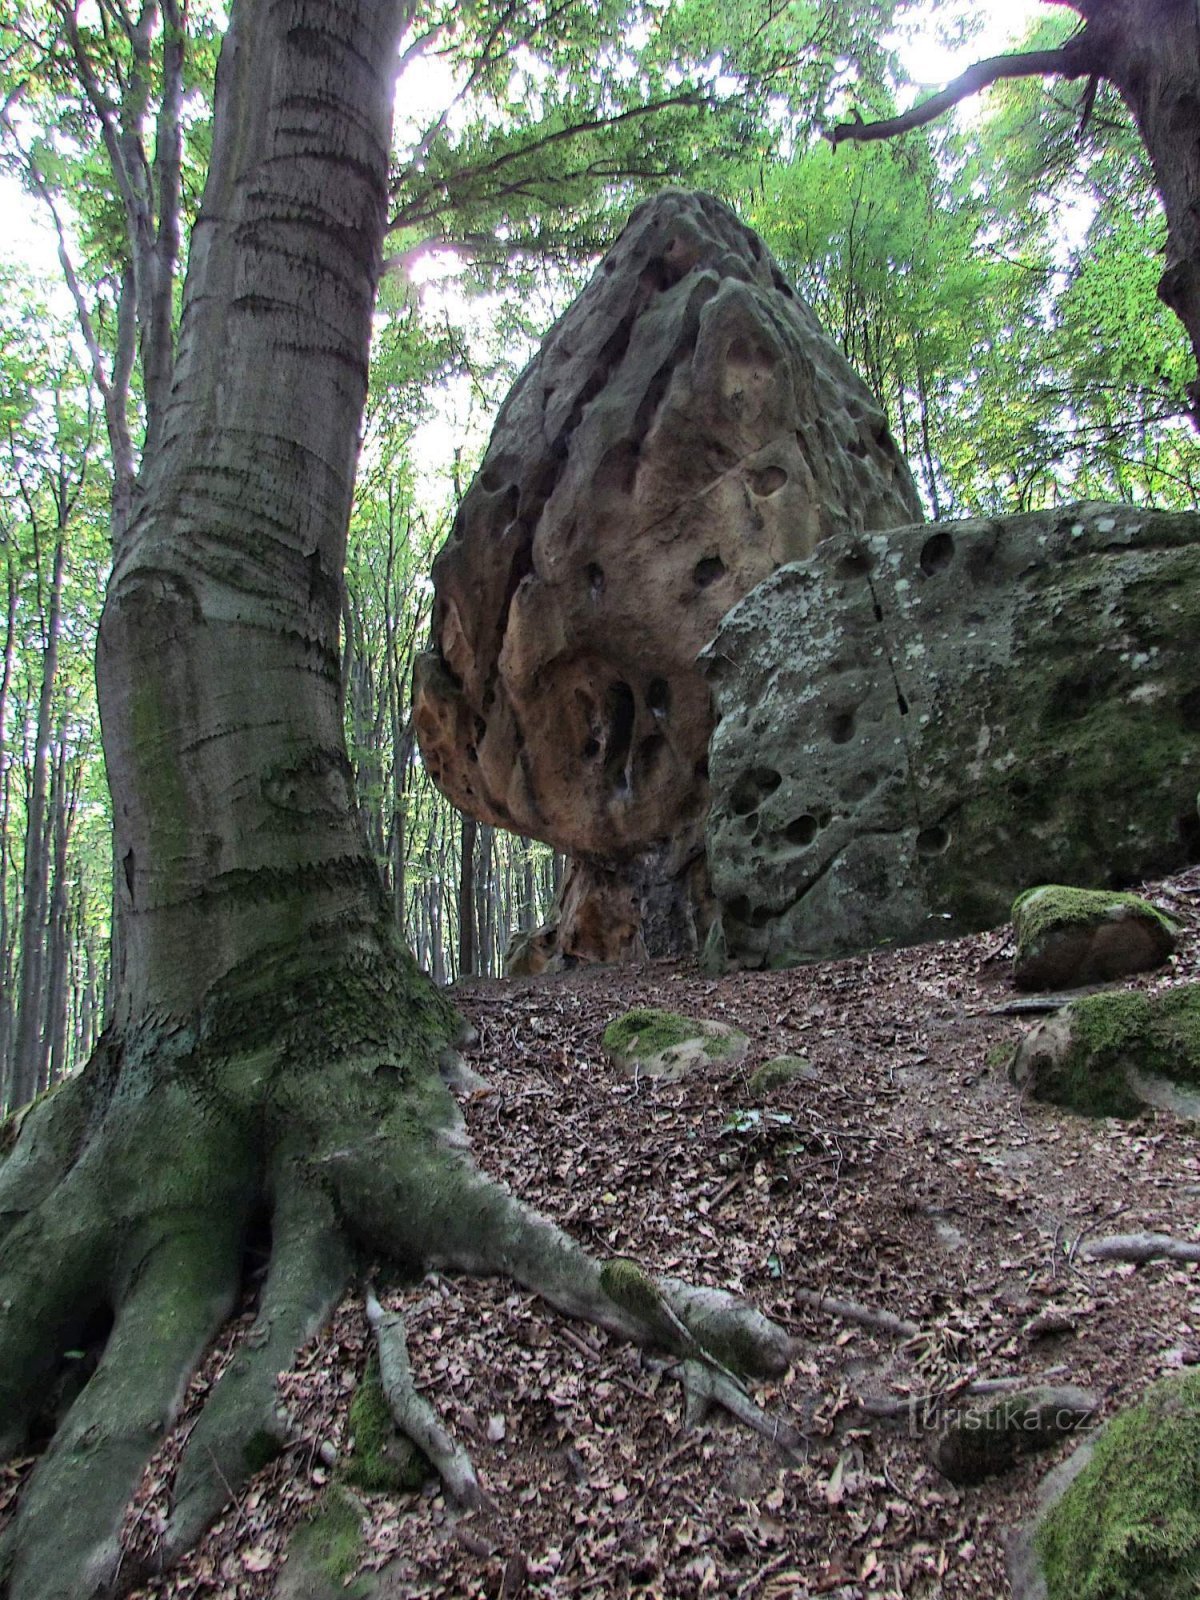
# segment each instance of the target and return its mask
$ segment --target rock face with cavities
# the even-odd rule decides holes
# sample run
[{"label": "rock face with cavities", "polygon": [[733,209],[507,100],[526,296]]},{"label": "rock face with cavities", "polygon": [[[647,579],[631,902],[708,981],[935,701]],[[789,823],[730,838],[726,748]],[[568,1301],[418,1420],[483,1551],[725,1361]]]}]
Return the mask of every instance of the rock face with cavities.
[{"label": "rock face with cavities", "polygon": [[779,565],[807,556],[825,537],[910,523],[921,515],[913,482],[874,400],[754,234],[725,205],[704,194],[670,190],[639,206],[586,289],[550,332],[501,409],[487,453],[435,565],[435,648],[417,664],[415,718],[423,759],[434,780],[462,811],[547,842],[573,856],[557,938],[558,955],[605,959],[680,952],[704,933],[703,829],[708,802],[707,748],[712,722],[709,692],[695,659],[730,607]]},{"label": "rock face with cavities", "polygon": [[771,575],[727,616],[702,657],[720,719],[712,737],[708,859],[719,915],[710,952],[749,966],[775,965],[971,933],[1006,921],[1015,894],[1039,884],[1118,888],[1200,861],[1200,835],[1194,798],[1200,781],[1200,699],[1195,643],[1200,634],[1200,516],[1125,505],[1084,504],[1013,516],[832,538],[806,559]]}]

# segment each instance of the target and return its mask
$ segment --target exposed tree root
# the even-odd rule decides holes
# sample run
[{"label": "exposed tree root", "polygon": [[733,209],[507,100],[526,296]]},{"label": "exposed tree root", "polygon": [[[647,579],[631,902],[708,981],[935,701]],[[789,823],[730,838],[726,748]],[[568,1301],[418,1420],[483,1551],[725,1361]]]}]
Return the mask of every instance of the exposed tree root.
[{"label": "exposed tree root", "polygon": [[488,1503],[470,1458],[440,1424],[432,1407],[416,1390],[409,1359],[403,1318],[396,1312],[385,1311],[372,1291],[367,1293],[366,1314],[375,1335],[383,1392],[395,1424],[426,1456],[456,1502],[467,1509],[477,1509]]},{"label": "exposed tree root", "polygon": [[883,1310],[872,1309],[856,1302],[839,1299],[813,1291],[798,1289],[793,1292],[799,1302],[819,1312],[906,1339],[918,1337],[921,1331],[918,1324]]},{"label": "exposed tree root", "polygon": [[[402,1009],[362,1030],[369,1041],[351,1051],[336,1039],[338,1022],[280,1024],[268,1017],[240,1054],[177,1040],[179,1030],[104,1050],[83,1075],[32,1109],[0,1169],[0,1448],[9,1455],[25,1447],[63,1355],[91,1337],[103,1344],[94,1374],[56,1425],[0,1548],[0,1600],[86,1600],[112,1592],[120,1575],[122,1520],[146,1463],[176,1416],[195,1366],[240,1295],[247,1239],[269,1233],[269,1265],[254,1326],[205,1402],[182,1455],[160,1558],[169,1566],[191,1546],[231,1496],[290,1439],[291,1424],[276,1393],[276,1379],[340,1299],[360,1262],[384,1257],[410,1273],[439,1268],[510,1277],[566,1314],[668,1354],[694,1409],[713,1403],[789,1452],[801,1437],[755,1405],[740,1377],[786,1369],[792,1344],[782,1330],[722,1291],[651,1279],[635,1262],[598,1263],[564,1232],[475,1168],[467,1156],[460,1114],[443,1081],[453,1024],[440,1001],[415,1025]],[[398,1426],[427,1454],[455,1498],[469,1507],[486,1502],[471,1462],[416,1391],[400,1318],[369,1301],[385,1393]]]},{"label": "exposed tree root", "polygon": [[1158,1260],[1169,1260],[1184,1263],[1200,1263],[1200,1243],[1176,1239],[1172,1236],[1155,1233],[1140,1233],[1112,1236],[1080,1246],[1079,1255],[1085,1259],[1095,1261],[1114,1261],[1137,1264],[1143,1264]]}]

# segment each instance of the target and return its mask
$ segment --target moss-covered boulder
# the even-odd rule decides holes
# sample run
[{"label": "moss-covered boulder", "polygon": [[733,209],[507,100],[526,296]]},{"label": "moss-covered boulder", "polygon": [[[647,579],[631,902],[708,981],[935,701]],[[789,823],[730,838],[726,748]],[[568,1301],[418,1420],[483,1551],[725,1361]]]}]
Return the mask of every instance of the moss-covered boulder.
[{"label": "moss-covered boulder", "polygon": [[748,1086],[751,1095],[758,1099],[765,1099],[781,1088],[798,1081],[813,1083],[819,1081],[819,1074],[803,1055],[780,1055],[765,1062],[750,1075]]},{"label": "moss-covered boulder", "polygon": [[1016,893],[1035,883],[1109,885],[1149,879],[1200,859],[1200,695],[1195,644],[1200,634],[1200,516],[1090,503],[1020,516],[836,536],[765,580],[728,613],[702,657],[719,716],[709,749],[711,803],[705,839],[728,961],[762,966],[963,934],[1005,922]]},{"label": "moss-covered boulder", "polygon": [[668,1082],[679,1080],[697,1067],[717,1062],[731,1066],[744,1058],[749,1042],[745,1035],[726,1024],[709,1020],[688,1018],[666,1010],[638,1007],[609,1023],[601,1039],[606,1057],[628,1075],[649,1077]]},{"label": "moss-covered boulder", "polygon": [[1044,1514],[1034,1540],[1050,1600],[1183,1600],[1200,1592],[1200,1371],[1157,1383],[1141,1404],[1113,1418],[1098,1436],[1090,1460],[1058,1501]]},{"label": "moss-covered boulder", "polygon": [[1016,899],[1012,911],[1016,949],[1013,965],[1013,979],[1021,988],[1050,990],[1113,980],[1157,967],[1165,962],[1175,948],[1177,929],[1174,922],[1138,895],[1045,884],[1026,891]]},{"label": "moss-covered boulder", "polygon": [[1134,1117],[1150,1104],[1188,1116],[1200,1116],[1200,985],[1192,984],[1153,995],[1132,991],[1095,994],[1066,1006],[1028,1033],[1016,1052],[1011,1069],[1013,1080],[1036,1097],[1090,1116]]}]

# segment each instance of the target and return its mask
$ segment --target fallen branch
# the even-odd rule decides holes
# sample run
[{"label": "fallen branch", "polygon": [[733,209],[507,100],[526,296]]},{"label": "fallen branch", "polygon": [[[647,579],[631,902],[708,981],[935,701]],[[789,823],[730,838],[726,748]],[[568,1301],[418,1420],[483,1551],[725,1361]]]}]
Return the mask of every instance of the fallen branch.
[{"label": "fallen branch", "polygon": [[403,1319],[398,1312],[386,1312],[370,1288],[366,1297],[366,1314],[376,1340],[382,1388],[391,1414],[397,1427],[426,1455],[454,1500],[466,1508],[475,1509],[490,1503],[480,1485],[470,1458],[441,1425],[433,1409],[415,1388],[408,1353]]},{"label": "fallen branch", "polygon": [[1200,1264],[1200,1242],[1184,1241],[1160,1233],[1138,1233],[1126,1235],[1111,1236],[1080,1247],[1079,1254],[1086,1259],[1097,1261],[1114,1261],[1142,1264],[1161,1259],[1187,1263]]},{"label": "fallen branch", "polygon": [[847,1301],[824,1295],[815,1291],[799,1289],[793,1292],[799,1302],[817,1311],[906,1339],[916,1337],[921,1331],[917,1324],[886,1311],[872,1309],[851,1301]]}]

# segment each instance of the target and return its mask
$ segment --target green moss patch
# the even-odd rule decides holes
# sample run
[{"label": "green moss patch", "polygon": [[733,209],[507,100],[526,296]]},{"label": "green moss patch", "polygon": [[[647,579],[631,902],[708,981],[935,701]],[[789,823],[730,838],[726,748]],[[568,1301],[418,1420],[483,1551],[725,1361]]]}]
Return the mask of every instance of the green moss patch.
[{"label": "green moss patch", "polygon": [[396,1430],[382,1386],[377,1360],[372,1356],[355,1392],[349,1411],[349,1430],[355,1449],[341,1464],[340,1475],[345,1481],[368,1492],[387,1493],[419,1490],[431,1469],[422,1452]]},{"label": "green moss patch", "polygon": [[749,1077],[748,1088],[756,1097],[762,1097],[797,1080],[813,1081],[817,1075],[806,1058],[798,1055],[782,1055],[766,1062]]},{"label": "green moss patch", "polygon": [[1177,930],[1173,922],[1144,899],[1132,893],[1083,889],[1061,885],[1045,885],[1026,890],[1014,900],[1012,918],[1021,944],[1035,944],[1049,932],[1065,926],[1091,925],[1108,917],[1118,910],[1132,910],[1160,925],[1164,932],[1173,937]]},{"label": "green moss patch", "polygon": [[643,1007],[631,1010],[608,1025],[602,1036],[603,1047],[609,1058],[626,1071],[637,1070],[649,1076],[670,1081],[678,1079],[703,1062],[733,1062],[741,1059],[749,1046],[746,1036],[725,1024],[701,1019],[690,1019],[669,1011]]},{"label": "green moss patch", "polygon": [[358,1567],[362,1552],[362,1514],[352,1496],[340,1488],[331,1487],[318,1501],[309,1518],[294,1533],[289,1550],[289,1565],[316,1572],[333,1586],[352,1596],[356,1593],[356,1587],[345,1588]]},{"label": "green moss patch", "polygon": [[1092,1459],[1044,1518],[1035,1539],[1051,1600],[1180,1600],[1200,1589],[1200,1372],[1156,1384],[1142,1404],[1114,1418],[1098,1438]]},{"label": "green moss patch", "polygon": [[1189,985],[1157,995],[1129,992],[1092,995],[1074,1003],[1042,1030],[1030,1036],[1017,1055],[1016,1074],[1026,1071],[1035,1096],[1091,1116],[1138,1116],[1145,1102],[1130,1080],[1130,1072],[1169,1079],[1177,1083],[1200,1086],[1200,985]]}]

